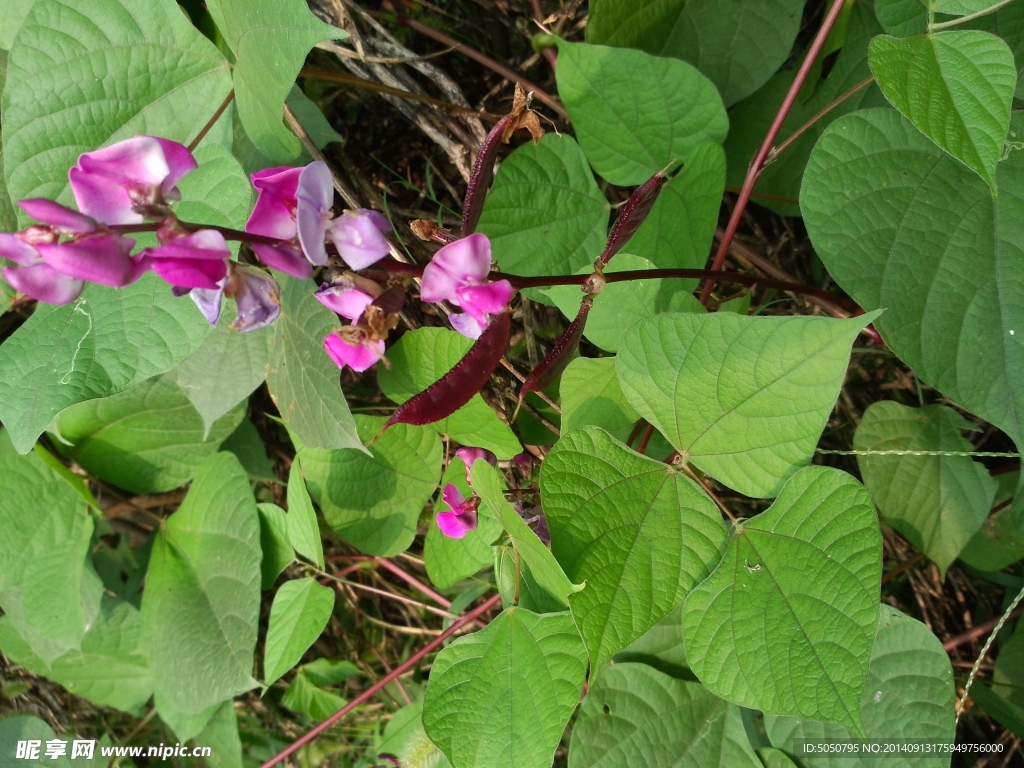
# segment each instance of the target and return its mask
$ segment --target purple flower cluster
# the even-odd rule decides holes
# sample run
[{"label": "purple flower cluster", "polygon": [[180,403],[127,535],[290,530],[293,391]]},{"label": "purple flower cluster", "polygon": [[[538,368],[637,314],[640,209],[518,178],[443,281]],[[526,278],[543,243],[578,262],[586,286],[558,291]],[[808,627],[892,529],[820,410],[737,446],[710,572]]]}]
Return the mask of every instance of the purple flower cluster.
[{"label": "purple flower cluster", "polygon": [[[450,510],[437,513],[436,521],[440,529],[446,537],[459,539],[463,538],[478,526],[478,511],[480,499],[475,495],[465,498],[455,484],[447,483],[442,491],[442,501]],[[473,463],[478,460],[484,460],[496,467],[497,460],[494,454],[482,448],[463,447],[456,450],[455,455],[466,464],[466,482],[471,485],[471,471]]]}]

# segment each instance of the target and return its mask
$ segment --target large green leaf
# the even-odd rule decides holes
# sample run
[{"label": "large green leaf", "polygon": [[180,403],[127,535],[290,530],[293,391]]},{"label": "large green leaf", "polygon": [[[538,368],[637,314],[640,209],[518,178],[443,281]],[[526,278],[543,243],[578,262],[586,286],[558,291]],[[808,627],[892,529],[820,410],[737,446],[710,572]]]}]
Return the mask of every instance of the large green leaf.
[{"label": "large green leaf", "polygon": [[[486,506],[478,510],[478,526],[460,539],[453,539],[444,535],[435,520],[430,523],[424,542],[423,558],[428,576],[433,584],[443,590],[461,580],[472,576],[493,561],[492,545],[502,532],[502,526]],[[462,459],[453,456],[440,483],[441,489],[450,483],[455,485],[466,499],[474,493],[466,481],[466,467]],[[439,499],[435,502],[435,513],[449,511],[449,506]]]},{"label": "large green leaf", "polygon": [[42,639],[34,650],[48,664],[69,649],[78,648],[92,618],[84,576],[84,567],[94,525],[86,501],[34,452],[21,456],[14,451],[6,429],[0,432],[0,476],[3,487],[0,503],[0,604],[9,615],[16,610],[22,614],[23,624]]},{"label": "large green leaf", "polygon": [[[403,551],[412,543],[419,514],[436,489],[443,459],[442,442],[430,428],[397,424],[390,428],[365,452],[351,449],[328,451],[302,446],[299,450],[299,459],[311,496],[319,506],[328,524],[351,545],[368,554],[391,556]],[[384,418],[357,416],[355,421],[364,439],[368,440],[378,433],[384,422]]]},{"label": "large green leaf", "polygon": [[868,110],[842,118],[827,129],[809,161],[801,197],[807,228],[817,252],[836,281],[866,309],[887,308],[875,325],[892,350],[913,368],[921,379],[1008,433],[1018,445],[1024,444],[1024,305],[1018,298],[1024,291],[1024,152],[1012,151],[998,169],[1000,194],[996,202],[982,179],[948,156],[894,110]]},{"label": "large green leaf", "polygon": [[580,591],[584,587],[572,583],[550,551],[509,502],[504,499],[505,483],[500,471],[483,461],[476,461],[471,469],[473,488],[480,498],[483,506],[499,520],[511,540],[516,553],[528,567],[537,585],[562,605],[568,605],[570,595]]},{"label": "large green leaf", "polygon": [[538,615],[514,606],[504,611],[486,629],[458,639],[438,654],[432,668],[423,709],[423,724],[430,739],[445,753],[454,768],[548,768],[566,724],[580,697],[586,667],[584,647],[568,613]]},{"label": "large green leaf", "polygon": [[209,0],[210,13],[228,45],[235,54],[234,81],[235,99],[239,115],[248,135],[259,150],[276,162],[286,163],[296,158],[300,150],[299,141],[283,125],[283,104],[311,48],[322,41],[329,39],[341,40],[347,37],[347,33],[318,19],[301,0]]},{"label": "large green leaf", "polygon": [[261,533],[260,540],[262,557],[261,562],[261,589],[266,590],[272,588],[278,577],[296,558],[288,533],[288,522],[287,513],[280,506],[270,503],[260,503],[257,505],[259,516]]},{"label": "large green leaf", "polygon": [[[872,84],[844,100],[820,118],[818,113],[848,91],[871,76],[867,61],[869,41],[882,30],[868,2],[856,2],[852,7],[843,46],[827,76],[810,86],[806,84],[797,102],[787,115],[776,142],[780,144],[812,119],[816,118],[807,130],[767,166],[759,176],[752,201],[784,215],[797,216],[800,212],[797,201],[807,159],[822,131],[836,118],[865,106],[883,105],[887,102],[877,87]],[[762,89],[730,110],[730,133],[724,145],[727,157],[727,186],[741,187],[748,168],[765,136],[793,80],[796,70],[790,69],[775,75]]]},{"label": "large green leaf", "polygon": [[773,497],[798,468],[808,464],[840,390],[848,362],[850,346],[861,329],[875,318],[874,314],[843,321],[819,317],[747,317],[730,313],[661,315],[638,322],[624,335],[616,366],[624,394],[637,411],[663,433],[683,457],[731,488],[749,496]]},{"label": "large green leaf", "polygon": [[[867,683],[859,699],[860,712],[867,738],[891,740],[897,733],[900,740],[922,740],[933,743],[951,743],[955,740],[954,717],[955,696],[953,676],[948,657],[939,640],[923,624],[882,603],[868,669]],[[767,716],[765,720],[766,729],[773,745],[796,755],[793,739],[822,740],[847,740],[855,735],[841,725],[791,717]],[[949,754],[906,757],[900,755],[866,756],[799,756],[800,765],[812,768],[948,768]]]},{"label": "large green leaf", "polygon": [[11,47],[9,79],[3,95],[5,169],[12,198],[39,197],[69,199],[67,175],[80,153],[141,134],[153,134],[185,143],[198,134],[227,95],[231,87],[227,63],[215,47],[191,23],[173,0],[95,2],[91,0],[36,0]]},{"label": "large green leaf", "polygon": [[1004,502],[1008,502],[1014,495],[1020,476],[1020,472],[1010,472],[993,476],[999,486],[992,504],[1003,507],[988,517],[980,529],[972,538],[960,553],[960,560],[981,571],[999,571],[1024,558],[1024,537],[1017,529],[1013,516],[1012,506],[1003,506]]},{"label": "large green leaf", "polygon": [[688,592],[707,577],[722,556],[727,532],[717,506],[693,481],[669,465],[637,454],[597,427],[583,427],[564,436],[544,460],[541,478],[542,500],[551,535],[552,551],[572,582],[587,582],[584,590],[569,596],[570,609],[590,654],[592,681],[606,660],[644,634],[684,600]]},{"label": "large green leaf", "polygon": [[644,664],[622,663],[609,668],[597,683],[591,685],[573,730],[569,756],[569,768],[625,768],[630,765],[651,768],[763,768],[746,735],[739,708],[711,694],[701,684],[674,679]]},{"label": "large green leaf", "polygon": [[713,693],[734,702],[772,714],[791,715],[844,724],[858,735],[865,735],[860,708],[878,616],[881,569],[881,537],[874,507],[866,490],[850,476],[832,468],[808,467],[791,477],[770,509],[752,519],[734,524],[733,536],[721,564],[704,583],[691,592],[684,605],[683,629],[688,658],[695,674]]},{"label": "large green leaf", "polygon": [[205,758],[209,768],[243,768],[242,748],[234,702],[229,700],[219,706],[200,733],[196,736],[195,743],[210,747],[211,754]]},{"label": "large green leaf", "polygon": [[593,168],[610,183],[621,185],[638,185],[675,160],[684,161],[695,147],[705,141],[721,143],[728,132],[729,120],[715,85],[690,64],[676,59],[660,58],[637,50],[559,41],[559,65],[556,72],[559,93],[572,120],[578,140]]},{"label": "large green leaf", "polygon": [[906,37],[924,33],[927,26],[928,10],[921,0],[875,0],[875,13],[880,23],[886,32],[897,37]]},{"label": "large green leaf", "polygon": [[993,672],[992,690],[1012,703],[1019,707],[1024,707],[1024,624],[1018,622],[1017,627],[1007,641],[1001,643]]},{"label": "large green leaf", "polygon": [[383,740],[378,749],[378,754],[394,755],[400,760],[399,764],[411,768],[451,768],[451,765],[443,754],[426,735],[422,722],[423,701],[419,701],[404,707],[394,714],[384,730]]},{"label": "large green leaf", "polygon": [[190,299],[173,297],[166,283],[149,273],[134,285],[119,290],[90,284],[76,302],[65,306],[42,305],[0,348],[0,419],[5,425],[18,452],[27,452],[56,414],[77,402],[114,395],[176,366],[198,348],[211,329]]},{"label": "large green leaf", "polygon": [[299,662],[303,655],[322,633],[330,618],[335,602],[334,589],[320,585],[313,577],[288,581],[281,585],[274,598],[267,631],[264,659],[264,685],[269,686]]},{"label": "large green leaf", "polygon": [[324,569],[324,557],[320,531],[313,505],[301,474],[299,462],[296,460],[290,469],[287,488],[288,511],[286,525],[289,540],[295,552],[305,557],[320,569]]},{"label": "large green leaf", "polygon": [[341,389],[339,371],[323,349],[324,339],[339,325],[337,316],[315,299],[311,283],[276,273],[282,288],[280,317],[275,324],[275,333],[267,366],[267,381],[270,393],[288,428],[308,447],[326,449],[353,448],[364,450],[345,397]]},{"label": "large green leaf", "polygon": [[596,359],[578,358],[571,362],[561,376],[559,387],[562,412],[562,429],[567,433],[579,427],[590,425],[598,426],[609,431],[615,431],[633,423],[640,417],[623,395],[616,372],[614,357]]},{"label": "large green leaf", "polygon": [[598,187],[582,150],[571,136],[548,134],[538,144],[528,143],[517,148],[500,166],[480,217],[478,229],[491,239],[494,258],[503,270],[524,275],[539,275],[569,273],[595,260],[604,247],[610,206]]},{"label": "large green leaf", "polygon": [[[45,742],[56,737],[53,730],[47,723],[36,717],[23,715],[19,715],[0,720],[0,765],[4,768],[14,768],[19,765],[28,768],[46,766],[54,766],[58,768],[67,768],[71,765],[66,756],[53,760],[45,755]],[[17,750],[20,742],[31,741],[36,742],[36,755],[33,759],[26,756],[17,758]]]},{"label": "large green leaf", "polygon": [[147,662],[139,647],[141,627],[138,610],[127,602],[103,596],[101,612],[82,638],[80,650],[71,650],[48,663],[40,657],[29,641],[20,634],[15,615],[9,613],[0,620],[0,648],[7,657],[36,674],[53,680],[75,695],[81,696],[99,705],[136,713],[153,694],[153,686]]},{"label": "large green leaf", "polygon": [[[386,396],[400,404],[427,388],[451,370],[469,350],[473,341],[453,331],[441,328],[429,327],[406,332],[398,342],[388,349],[387,356],[392,367],[378,369],[378,383]],[[508,460],[522,451],[521,445],[509,427],[483,400],[479,394],[475,394],[467,404],[445,419],[433,423],[429,427],[463,445],[484,448],[494,453],[499,459]]]},{"label": "large green leaf", "polygon": [[[628,328],[643,318],[666,312],[689,312],[704,313],[705,309],[678,281],[653,278],[609,283],[596,298],[587,318],[584,334],[591,342],[605,350],[614,352],[619,349]],[[578,286],[557,286],[543,290],[568,318],[575,318],[583,295]],[[654,265],[646,259],[626,253],[619,253],[605,270],[606,274],[621,271],[654,269]],[[580,271],[589,275],[593,267],[588,267]]]},{"label": "large green leaf", "polygon": [[640,49],[654,55],[680,58],[694,65],[716,85],[726,105],[731,105],[755,92],[787,59],[799,29],[804,4],[802,0],[642,0],[638,2],[623,0],[598,0],[591,4],[591,14],[586,30],[587,42]]},{"label": "large green leaf", "polygon": [[206,460],[197,473],[184,502],[159,531],[153,547],[142,604],[143,645],[152,673],[157,694],[182,715],[195,715],[258,684],[252,677],[260,602],[261,562],[259,517],[247,476],[233,454],[219,453]]},{"label": "large green leaf", "polygon": [[57,433],[71,445],[62,450],[83,467],[104,480],[134,493],[152,493],[170,490],[188,482],[205,459],[217,452],[219,446],[234,430],[244,417],[245,405],[240,404],[214,422],[207,431],[202,418],[186,395],[169,374],[148,380],[131,389],[109,397],[77,404],[63,411],[56,419]]},{"label": "large green leaf", "polygon": [[[998,484],[981,464],[965,456],[858,455],[857,459],[862,478],[878,508],[890,523],[936,563],[943,579],[947,568],[983,524],[991,508]],[[916,409],[888,401],[873,403],[864,414],[854,436],[854,448],[859,451],[938,451],[961,452],[973,450],[973,446],[960,432],[973,426],[952,409],[939,405]]]},{"label": "large green leaf", "polygon": [[[699,145],[690,152],[683,167],[662,189],[653,207],[641,226],[624,247],[625,251],[647,259],[659,268],[702,269],[706,264],[718,220],[725,184],[726,167],[724,150],[717,144],[708,142]],[[677,292],[693,291],[698,281],[674,279],[669,284]]]},{"label": "large green leaf", "polygon": [[1012,53],[1006,43],[994,35],[976,31],[952,31],[907,38],[878,36],[870,44],[869,62],[876,81],[889,101],[940,147],[976,171],[996,193],[996,165],[1002,156],[1010,119],[1010,107],[1018,77]]}]

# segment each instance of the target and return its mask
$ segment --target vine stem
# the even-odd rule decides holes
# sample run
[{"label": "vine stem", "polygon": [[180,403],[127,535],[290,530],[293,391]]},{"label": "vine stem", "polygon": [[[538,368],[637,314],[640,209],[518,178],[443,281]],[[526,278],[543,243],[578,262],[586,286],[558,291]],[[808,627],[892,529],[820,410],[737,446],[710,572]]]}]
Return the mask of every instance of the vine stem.
[{"label": "vine stem", "polygon": [[[803,62],[758,151],[750,165],[718,250],[714,258],[711,268],[711,272],[720,272],[744,211],[778,134],[831,30],[845,5],[845,0],[834,0],[833,4],[826,16]],[[715,280],[713,276],[706,281],[700,299],[702,304],[707,304],[715,284]]]},{"label": "vine stem", "polygon": [[210,119],[197,135],[187,147],[190,152],[194,152],[197,147],[213,126],[222,115],[234,99],[234,90],[232,89]]},{"label": "vine stem", "polygon": [[466,625],[472,622],[499,603],[501,599],[500,595],[494,595],[477,608],[464,614],[452,623],[450,627],[369,688],[364,691],[333,715],[296,740],[288,747],[261,765],[260,768],[271,768],[296,752],[343,718],[353,710],[417,664],[428,654],[440,646],[449,638]]},{"label": "vine stem", "polygon": [[1024,598],[1024,589],[1023,587],[995,625],[988,637],[978,657],[973,666],[964,688],[964,692],[958,705],[954,727],[958,724],[961,715],[971,687],[982,662],[987,655],[991,646],[1002,627],[1019,604]]},{"label": "vine stem", "polygon": [[948,21],[937,23],[930,23],[927,28],[930,33],[953,27],[973,20],[995,12],[1014,1],[1015,0],[1001,0],[1001,1],[987,8],[972,14]]}]

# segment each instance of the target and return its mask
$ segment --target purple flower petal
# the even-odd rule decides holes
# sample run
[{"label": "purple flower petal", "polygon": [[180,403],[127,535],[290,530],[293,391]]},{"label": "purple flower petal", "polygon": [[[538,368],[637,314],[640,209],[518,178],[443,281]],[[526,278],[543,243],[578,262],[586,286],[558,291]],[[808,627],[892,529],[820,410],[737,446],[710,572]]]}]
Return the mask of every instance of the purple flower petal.
[{"label": "purple flower petal", "polygon": [[44,198],[34,198],[19,201],[18,205],[27,213],[35,219],[70,234],[86,234],[96,231],[98,224],[95,220],[69,208]]},{"label": "purple flower petal", "polygon": [[390,245],[383,235],[375,217],[368,215],[372,212],[362,209],[356,212],[346,211],[331,223],[331,237],[341,257],[349,267],[355,270],[363,269],[372,265],[390,252]]},{"label": "purple flower petal", "polygon": [[204,229],[187,235],[179,237],[155,248],[146,250],[147,255],[155,259],[165,258],[188,259],[227,260],[231,258],[231,253],[222,234],[216,230]]},{"label": "purple flower petal", "polygon": [[312,275],[312,266],[298,248],[291,246],[273,246],[258,244],[251,244],[258,258],[264,265],[300,279],[309,279]]},{"label": "purple flower petal", "polygon": [[21,266],[31,266],[41,263],[42,259],[35,248],[14,234],[0,233],[0,257],[8,259]]},{"label": "purple flower petal", "polygon": [[159,185],[172,173],[160,141],[154,137],[142,135],[134,137],[95,151],[80,155],[76,166],[85,173],[100,175],[120,180],[129,180],[141,184]]},{"label": "purple flower petal", "polygon": [[432,261],[424,267],[421,285],[420,295],[422,301],[432,303],[457,300],[456,293],[461,284],[458,280],[438,265]]},{"label": "purple flower petal", "polygon": [[476,233],[441,248],[434,256],[431,263],[440,267],[462,284],[480,284],[487,280],[491,267],[491,245],[489,240],[484,234]]},{"label": "purple flower petal", "polygon": [[453,483],[447,483],[442,491],[442,501],[457,513],[463,512],[466,499],[459,490]]},{"label": "purple flower petal", "polygon": [[237,316],[230,327],[241,332],[253,331],[273,323],[280,314],[280,288],[277,282],[269,275],[261,270],[232,264],[230,283],[231,294],[235,299],[237,307]]},{"label": "purple flower petal", "polygon": [[436,517],[437,524],[444,535],[449,538],[460,539],[464,538],[467,533],[475,529],[478,524],[478,516],[476,512],[470,512],[461,514],[454,512],[439,512]]},{"label": "purple flower petal", "polygon": [[313,265],[321,265],[327,262],[325,243],[327,231],[327,223],[333,203],[333,183],[329,168],[321,161],[316,161],[306,166],[300,175],[296,197],[297,201],[296,218],[299,241],[306,256]]},{"label": "purple flower petal", "polygon": [[475,340],[479,338],[486,326],[479,323],[469,313],[452,313],[448,319],[454,330],[465,337]]},{"label": "purple flower petal", "polygon": [[366,341],[362,344],[350,344],[336,333],[332,333],[325,339],[324,344],[327,353],[340,369],[347,365],[357,372],[363,372],[380,360],[384,356],[385,346],[384,341]]},{"label": "purple flower petal", "polygon": [[296,213],[296,192],[302,168],[280,167],[256,172],[250,177],[259,194],[255,207],[245,227],[246,232],[287,240],[293,240],[297,234],[295,219]]},{"label": "purple flower petal", "polygon": [[457,303],[480,323],[486,326],[488,315],[496,314],[504,309],[514,293],[514,289],[506,279],[482,285],[470,285],[461,287],[456,291]]},{"label": "purple flower petal", "polygon": [[480,460],[484,460],[492,466],[497,466],[497,457],[491,452],[483,448],[465,447],[455,450],[455,456],[463,460],[466,466],[466,479],[468,484],[472,485],[471,476],[471,470],[475,461]]},{"label": "purple flower petal", "polygon": [[2,273],[5,280],[20,293],[42,302],[59,305],[67,304],[79,296],[84,286],[84,282],[70,277],[57,271],[46,264],[37,264],[32,266],[3,268]]},{"label": "purple flower petal", "polygon": [[173,187],[190,171],[195,169],[199,166],[192,154],[187,147],[177,142],[158,137],[152,137],[160,144],[168,167],[168,173],[162,181],[161,186],[165,195],[174,194]]},{"label": "purple flower petal", "polygon": [[78,280],[84,280],[112,287],[123,287],[132,283],[139,277],[135,263],[129,254],[136,243],[133,239],[114,235],[106,235],[58,244],[39,244],[37,248],[44,261],[58,271]]},{"label": "purple flower petal", "polygon": [[250,176],[253,186],[261,193],[265,192],[283,199],[295,199],[299,177],[304,167],[281,166],[261,170],[254,173]]},{"label": "purple flower petal", "polygon": [[335,313],[354,322],[360,318],[367,305],[373,302],[373,297],[366,293],[355,288],[350,279],[342,278],[332,283],[324,283],[314,294],[318,301]]},{"label": "purple flower petal", "polygon": [[110,225],[137,224],[144,222],[144,216],[132,210],[135,203],[124,186],[118,180],[104,176],[86,173],[77,167],[72,167],[69,172],[69,180],[79,209],[91,217]]},{"label": "purple flower petal", "polygon": [[152,269],[164,280],[173,286],[190,289],[195,288],[201,288],[212,290],[217,289],[219,282],[227,276],[227,260],[196,258],[153,258],[152,263]]},{"label": "purple flower petal", "polygon": [[369,219],[380,232],[385,233],[393,232],[393,227],[385,215],[380,212],[370,209],[358,209],[356,213]]},{"label": "purple flower petal", "polygon": [[203,315],[212,326],[216,326],[221,312],[226,277],[216,289],[195,288],[189,291],[189,296],[197,306]]}]

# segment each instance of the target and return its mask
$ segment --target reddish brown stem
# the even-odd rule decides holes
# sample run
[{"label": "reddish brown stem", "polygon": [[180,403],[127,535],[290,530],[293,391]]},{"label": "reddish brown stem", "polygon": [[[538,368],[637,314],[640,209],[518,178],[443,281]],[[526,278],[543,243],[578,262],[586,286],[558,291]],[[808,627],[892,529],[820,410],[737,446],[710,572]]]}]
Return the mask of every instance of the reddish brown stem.
[{"label": "reddish brown stem", "polygon": [[653,424],[648,424],[644,431],[636,451],[641,454],[645,454],[646,449],[653,434],[654,429]]},{"label": "reddish brown stem", "polygon": [[427,655],[440,646],[450,637],[488,611],[500,602],[500,595],[494,595],[480,606],[455,620],[449,628],[372,686],[366,690],[329,718],[299,738],[288,747],[263,764],[260,768],[270,768],[289,757],[347,715],[358,706],[362,704],[397,678],[416,665]]},{"label": "reddish brown stem", "polygon": [[207,123],[187,147],[189,152],[193,152],[199,144],[208,133],[230,104],[234,98],[234,90],[232,89],[214,114]]},{"label": "reddish brown stem", "polygon": [[512,82],[517,82],[528,92],[532,91],[539,100],[543,102],[565,120],[569,119],[568,114],[560,102],[534,83],[524,78],[513,70],[503,65],[480,52],[416,20],[403,16],[397,16],[395,21],[425,35],[448,47],[453,48],[488,68]]},{"label": "reddish brown stem", "polygon": [[[719,272],[729,250],[729,246],[737,230],[738,226],[757,181],[779,132],[832,28],[839,16],[845,3],[841,0],[834,0],[793,82],[768,131],[762,144],[750,165],[718,250],[714,258],[711,268],[712,272]],[[706,282],[701,295],[701,302],[706,306],[715,284],[715,279],[711,278]]]},{"label": "reddish brown stem", "polygon": [[389,560],[385,558],[379,558],[376,562],[380,566],[413,587],[421,593],[446,609],[450,608],[452,602],[447,599]]},{"label": "reddish brown stem", "polygon": [[[947,641],[943,645],[945,651],[949,652],[966,643],[971,642],[984,636],[993,630],[1002,617],[996,617],[965,632]],[[1024,611],[1024,607],[1020,607],[1013,611],[1007,620],[1011,620],[1020,616]]]}]

